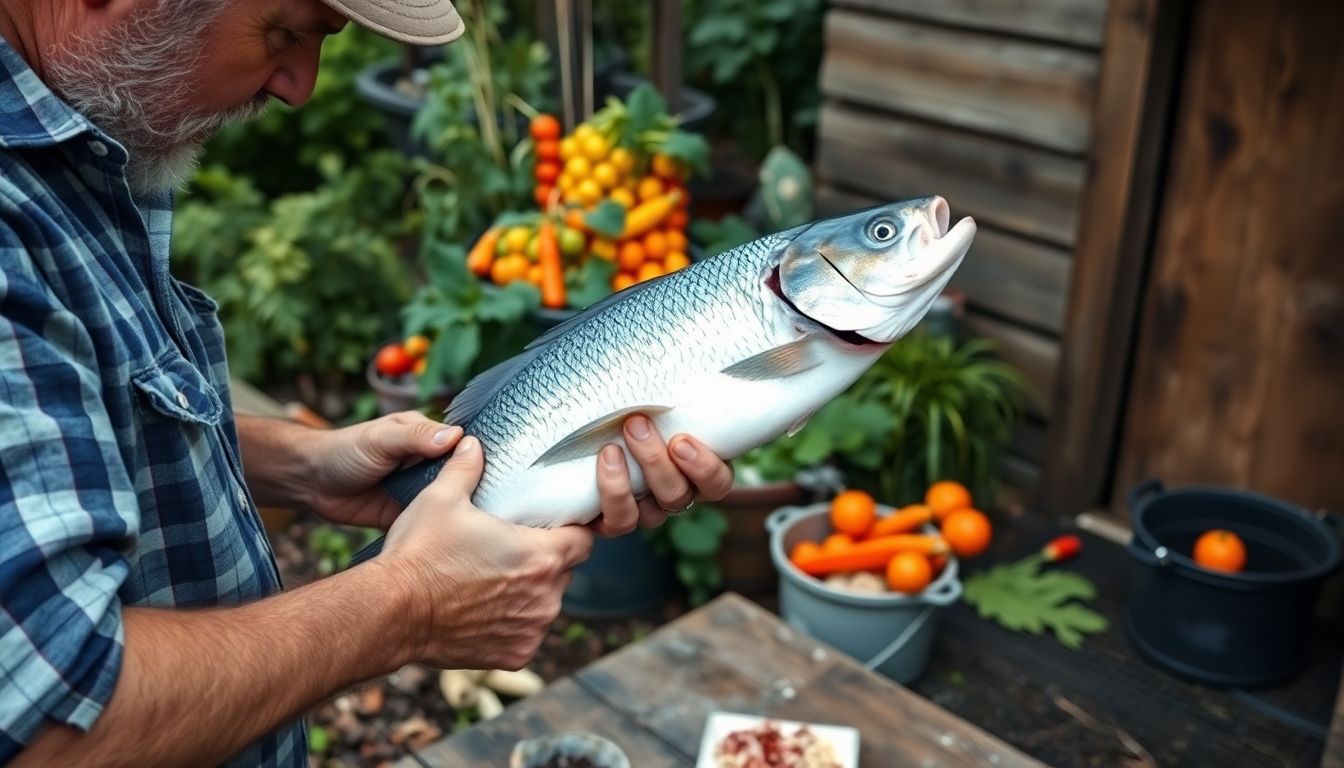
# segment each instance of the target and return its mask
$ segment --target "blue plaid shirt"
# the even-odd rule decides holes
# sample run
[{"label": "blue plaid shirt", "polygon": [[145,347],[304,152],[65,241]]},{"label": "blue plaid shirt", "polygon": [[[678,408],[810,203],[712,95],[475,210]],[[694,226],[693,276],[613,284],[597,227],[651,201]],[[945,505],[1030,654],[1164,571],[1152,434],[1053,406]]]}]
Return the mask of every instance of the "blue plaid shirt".
[{"label": "blue plaid shirt", "polygon": [[[125,181],[126,151],[51,93],[13,49],[0,40],[0,396],[0,764],[14,757],[48,722],[88,730],[111,698],[123,657],[123,606],[185,607],[238,604],[279,590],[278,574],[257,512],[245,487],[230,399],[222,334],[211,299],[168,274],[172,198],[134,200]],[[307,765],[303,725],[296,722],[262,739],[229,761],[238,765]]]}]

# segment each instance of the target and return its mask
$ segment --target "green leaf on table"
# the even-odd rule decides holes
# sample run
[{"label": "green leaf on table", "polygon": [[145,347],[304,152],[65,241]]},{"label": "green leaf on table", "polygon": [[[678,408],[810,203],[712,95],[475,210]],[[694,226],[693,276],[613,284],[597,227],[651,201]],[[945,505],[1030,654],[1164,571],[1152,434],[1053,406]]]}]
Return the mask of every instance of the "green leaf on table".
[{"label": "green leaf on table", "polygon": [[1110,624],[1106,618],[1077,601],[1093,599],[1096,594],[1096,586],[1082,575],[1062,570],[1041,570],[1039,557],[1033,556],[1019,561],[998,566],[971,576],[965,582],[964,599],[975,608],[981,618],[995,621],[1008,630],[1041,634],[1047,629],[1051,630],[1062,645],[1071,649],[1080,648],[1085,634],[1105,632]]},{"label": "green leaf on table", "polygon": [[584,216],[584,222],[588,228],[608,238],[618,238],[623,232],[625,225],[625,208],[610,200],[605,200],[596,209]]}]

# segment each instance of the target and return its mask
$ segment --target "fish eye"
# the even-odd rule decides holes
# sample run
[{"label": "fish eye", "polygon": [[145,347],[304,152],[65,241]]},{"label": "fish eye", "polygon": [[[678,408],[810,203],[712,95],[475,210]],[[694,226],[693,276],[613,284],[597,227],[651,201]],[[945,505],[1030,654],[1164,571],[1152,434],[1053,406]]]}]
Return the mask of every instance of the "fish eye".
[{"label": "fish eye", "polygon": [[892,240],[896,235],[897,229],[894,223],[887,219],[879,219],[870,225],[868,234],[871,239],[876,242],[883,243]]}]

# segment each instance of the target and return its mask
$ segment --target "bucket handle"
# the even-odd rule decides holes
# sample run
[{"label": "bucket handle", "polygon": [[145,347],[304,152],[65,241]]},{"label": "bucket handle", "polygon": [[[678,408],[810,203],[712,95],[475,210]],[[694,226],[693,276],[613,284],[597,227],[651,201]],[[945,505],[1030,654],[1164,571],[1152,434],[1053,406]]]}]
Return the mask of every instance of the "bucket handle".
[{"label": "bucket handle", "polygon": [[952,579],[943,584],[926,590],[919,596],[923,601],[935,607],[944,607],[951,604],[961,597],[963,590],[963,584],[957,579]]},{"label": "bucket handle", "polygon": [[1154,567],[1165,567],[1171,562],[1171,552],[1166,546],[1159,546],[1151,551],[1142,547],[1138,542],[1137,537],[1133,537],[1128,546],[1128,550],[1131,555],[1141,562]]},{"label": "bucket handle", "polygon": [[870,659],[863,663],[864,668],[870,670],[877,669],[902,650],[919,631],[932,617],[937,609],[951,604],[961,596],[963,589],[961,581],[953,579],[935,590],[927,590],[920,596],[927,604],[916,618],[909,624],[886,646]]},{"label": "bucket handle", "polygon": [[765,527],[768,532],[773,534],[780,529],[797,518],[810,514],[810,510],[804,507],[790,506],[785,506],[777,509],[769,514],[765,522]]},{"label": "bucket handle", "polygon": [[1125,503],[1132,515],[1141,501],[1146,497],[1164,491],[1164,483],[1158,478],[1149,478],[1136,484],[1125,496]]}]

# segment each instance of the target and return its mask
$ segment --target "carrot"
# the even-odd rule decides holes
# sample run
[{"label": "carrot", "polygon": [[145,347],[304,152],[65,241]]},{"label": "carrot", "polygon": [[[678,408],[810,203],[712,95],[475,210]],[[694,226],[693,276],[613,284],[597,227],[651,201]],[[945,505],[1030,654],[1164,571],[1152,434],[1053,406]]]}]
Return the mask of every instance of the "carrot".
[{"label": "carrot", "polygon": [[932,510],[925,505],[915,504],[906,507],[876,521],[870,530],[867,538],[873,538],[909,532],[916,529],[932,520]]},{"label": "carrot", "polygon": [[538,238],[538,262],[542,269],[541,291],[543,305],[549,308],[561,309],[567,305],[566,290],[564,280],[564,271],[560,247],[553,223],[548,220],[542,225]]},{"label": "carrot", "polygon": [[857,543],[842,551],[824,552],[800,558],[796,565],[804,572],[814,576],[826,575],[832,573],[882,569],[899,552],[912,551],[930,555],[942,554],[949,550],[940,536],[907,534],[868,539]]},{"label": "carrot", "polygon": [[625,223],[625,228],[620,238],[624,239],[639,236],[652,229],[664,220],[674,209],[681,196],[679,191],[675,190],[665,195],[653,198],[642,203],[627,213]]},{"label": "carrot", "polygon": [[467,266],[473,273],[479,276],[486,276],[490,273],[498,242],[503,232],[503,228],[493,228],[486,231],[471,249],[467,259]]}]

